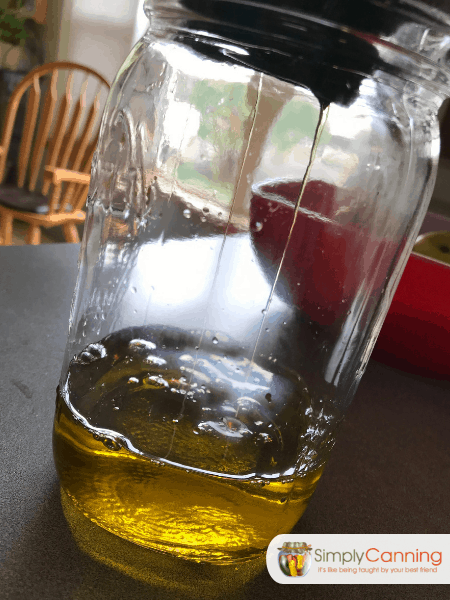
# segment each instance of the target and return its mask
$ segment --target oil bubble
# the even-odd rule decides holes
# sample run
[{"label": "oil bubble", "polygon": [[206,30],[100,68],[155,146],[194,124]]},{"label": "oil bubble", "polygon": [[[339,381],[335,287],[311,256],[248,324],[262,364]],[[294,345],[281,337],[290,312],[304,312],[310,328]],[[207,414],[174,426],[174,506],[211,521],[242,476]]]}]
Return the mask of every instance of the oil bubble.
[{"label": "oil bubble", "polygon": [[87,346],[78,356],[75,361],[82,364],[89,364],[97,360],[105,357],[107,353],[105,348],[102,344],[98,343],[92,343]]},{"label": "oil bubble", "polygon": [[121,443],[116,440],[113,439],[108,437],[104,437],[102,441],[105,447],[112,451],[116,451],[120,450],[122,446]]},{"label": "oil bubble", "polygon": [[143,383],[147,386],[153,389],[157,389],[168,388],[169,386],[168,382],[159,375],[155,376],[150,376],[146,377],[143,379]]}]

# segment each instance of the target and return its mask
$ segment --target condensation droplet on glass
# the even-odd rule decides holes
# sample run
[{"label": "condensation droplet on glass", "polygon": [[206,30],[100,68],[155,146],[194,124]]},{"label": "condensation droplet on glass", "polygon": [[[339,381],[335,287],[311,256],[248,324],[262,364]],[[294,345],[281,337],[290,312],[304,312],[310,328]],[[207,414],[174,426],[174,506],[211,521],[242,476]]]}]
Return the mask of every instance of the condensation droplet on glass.
[{"label": "condensation droplet on glass", "polygon": [[265,328],[265,331],[268,332],[269,332],[269,328]]},{"label": "condensation droplet on glass", "polygon": [[136,292],[137,294],[137,288],[133,286],[132,288],[131,286],[131,292],[135,294]]},{"label": "condensation droplet on glass", "polygon": [[217,343],[218,345],[219,341],[216,337],[213,337],[212,342],[212,343],[216,345]]},{"label": "condensation droplet on glass", "polygon": [[252,229],[254,232],[258,232],[262,230],[263,226],[264,225],[260,222],[255,222],[252,227]]},{"label": "condensation droplet on glass", "polygon": [[265,396],[265,399],[269,402],[273,401],[272,400],[272,396],[271,393],[267,393]]},{"label": "condensation droplet on glass", "polygon": [[261,311],[264,316],[267,312],[267,310],[266,309],[262,309],[262,311]]},{"label": "condensation droplet on glass", "polygon": [[187,219],[189,219],[191,216],[191,211],[189,209],[185,209],[184,211],[183,209],[183,216]]},{"label": "condensation droplet on glass", "polygon": [[209,213],[209,208],[207,207],[203,207],[202,211],[206,214]]},{"label": "condensation droplet on glass", "polygon": [[128,383],[131,384],[135,383],[139,383],[139,379],[135,377],[131,377],[128,379]]}]

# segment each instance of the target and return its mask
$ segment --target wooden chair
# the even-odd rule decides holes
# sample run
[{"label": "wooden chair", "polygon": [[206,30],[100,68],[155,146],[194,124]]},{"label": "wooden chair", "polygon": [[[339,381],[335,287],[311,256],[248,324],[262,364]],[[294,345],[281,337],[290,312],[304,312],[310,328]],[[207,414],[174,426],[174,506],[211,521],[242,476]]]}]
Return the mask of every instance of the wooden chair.
[{"label": "wooden chair", "polygon": [[[0,145],[0,245],[12,245],[13,220],[17,219],[28,224],[26,243],[39,245],[41,237],[41,228],[62,226],[67,242],[79,242],[76,224],[84,223],[85,213],[82,209],[86,200],[90,178],[90,167],[97,140],[102,110],[110,86],[103,77],[90,68],[70,62],[55,62],[34,68],[17,86],[8,102]],[[14,126],[20,107],[25,109],[23,127],[17,157],[11,157]]]}]

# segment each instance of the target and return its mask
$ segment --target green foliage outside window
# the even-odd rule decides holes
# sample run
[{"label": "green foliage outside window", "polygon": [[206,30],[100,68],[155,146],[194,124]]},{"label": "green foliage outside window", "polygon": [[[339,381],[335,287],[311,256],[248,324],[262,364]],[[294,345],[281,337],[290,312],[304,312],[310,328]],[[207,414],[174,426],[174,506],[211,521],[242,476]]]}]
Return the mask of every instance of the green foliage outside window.
[{"label": "green foliage outside window", "polygon": [[27,36],[25,25],[27,19],[26,0],[0,0],[0,41],[16,46],[23,44]]}]

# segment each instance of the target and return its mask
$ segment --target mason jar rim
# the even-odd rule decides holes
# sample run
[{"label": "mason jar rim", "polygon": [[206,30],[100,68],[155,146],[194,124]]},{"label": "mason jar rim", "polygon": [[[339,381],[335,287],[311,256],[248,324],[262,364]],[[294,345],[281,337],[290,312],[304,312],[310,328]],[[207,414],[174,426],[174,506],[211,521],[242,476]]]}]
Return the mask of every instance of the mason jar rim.
[{"label": "mason jar rim", "polygon": [[[269,46],[283,37],[287,42],[298,42],[300,29],[310,26],[324,28],[323,40],[327,41],[326,32],[334,31],[334,35],[350,36],[365,42],[375,50],[385,66],[385,70],[411,82],[419,84],[440,97],[450,96],[450,15],[419,0],[387,0],[383,3],[376,0],[357,0],[360,16],[364,14],[363,7],[370,7],[383,16],[389,29],[391,15],[400,26],[391,35],[373,26],[366,20],[366,27],[359,27],[358,16],[351,16],[348,23],[333,20],[326,15],[320,14],[320,0],[316,12],[303,10],[306,1],[311,9],[311,0],[298,1],[294,7],[292,0],[281,0],[276,3],[262,0],[211,0],[207,3],[196,0],[145,0],[144,9],[153,25],[163,22],[170,27],[183,27],[183,23],[195,23],[201,30],[192,33],[205,34],[209,27],[232,27],[237,31],[258,33],[258,29],[249,27],[249,23],[241,22],[232,9],[237,7],[249,14],[261,14],[271,26],[277,18],[277,33],[265,28],[260,47]],[[372,76],[356,66],[353,72]],[[351,0],[341,0],[340,5],[351,4]],[[223,38],[229,41],[230,37],[224,33]],[[337,53],[346,50],[340,46]],[[341,69],[341,65],[337,63],[334,68]],[[329,54],[331,61],[336,53]]]}]

